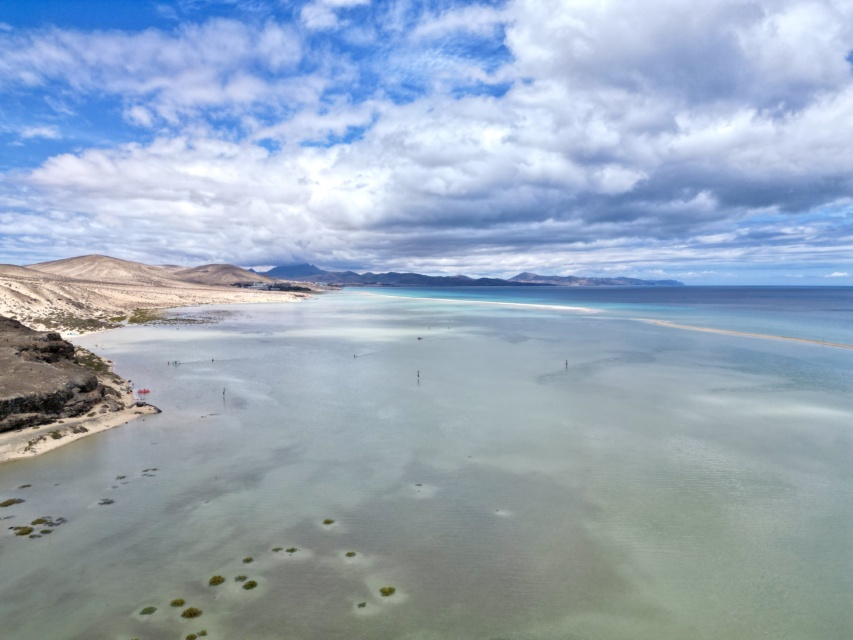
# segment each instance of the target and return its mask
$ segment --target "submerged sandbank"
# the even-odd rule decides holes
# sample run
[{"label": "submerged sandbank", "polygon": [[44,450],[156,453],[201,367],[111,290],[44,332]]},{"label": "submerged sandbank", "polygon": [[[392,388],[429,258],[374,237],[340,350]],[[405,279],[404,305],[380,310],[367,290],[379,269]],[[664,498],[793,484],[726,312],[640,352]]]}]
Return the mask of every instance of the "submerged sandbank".
[{"label": "submerged sandbank", "polygon": [[360,292],[361,295],[409,300],[433,301],[437,302],[450,303],[494,306],[533,309],[538,309],[564,311],[591,314],[601,313],[603,310],[587,307],[560,305],[552,305],[536,303],[528,303],[506,302],[461,299],[405,296],[398,296],[374,293]]},{"label": "submerged sandbank", "polygon": [[768,334],[748,332],[680,324],[667,321],[644,318],[633,318],[635,320],[669,328],[688,330],[734,336],[785,341],[837,348],[848,349],[853,349],[853,345],[844,343],[830,342],[806,338]]}]

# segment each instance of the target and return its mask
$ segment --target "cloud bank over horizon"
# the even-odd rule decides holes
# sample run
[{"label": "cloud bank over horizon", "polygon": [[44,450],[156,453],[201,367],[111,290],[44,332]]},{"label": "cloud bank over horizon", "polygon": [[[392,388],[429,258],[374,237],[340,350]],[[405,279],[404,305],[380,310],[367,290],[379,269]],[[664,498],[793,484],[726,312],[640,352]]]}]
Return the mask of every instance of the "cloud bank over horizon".
[{"label": "cloud bank over horizon", "polygon": [[89,12],[7,15],[0,27],[0,145],[0,262],[23,264],[94,252],[151,263],[267,265],[306,261],[325,267],[509,276],[525,270],[541,273],[676,278],[689,282],[853,284],[853,153],[853,3],[827,0],[654,2],[512,0],[505,2],[371,2],[367,0],[184,0]]}]

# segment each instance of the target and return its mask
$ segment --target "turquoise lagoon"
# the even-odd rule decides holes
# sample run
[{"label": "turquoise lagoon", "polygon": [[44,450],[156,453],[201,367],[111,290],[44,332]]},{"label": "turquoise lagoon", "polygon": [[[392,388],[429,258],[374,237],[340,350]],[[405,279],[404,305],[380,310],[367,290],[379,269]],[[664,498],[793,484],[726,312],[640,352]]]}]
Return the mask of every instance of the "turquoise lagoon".
[{"label": "turquoise lagoon", "polygon": [[[0,498],[21,497],[27,502],[0,511],[5,527],[48,515],[68,521],[35,541],[0,534],[0,638],[15,640],[59,639],[176,640],[204,629],[210,639],[285,639],[516,640],[848,639],[853,636],[853,349],[681,330],[634,320],[648,318],[698,326],[853,344],[853,289],[672,289],[570,290],[540,288],[347,291],[296,304],[218,306],[219,324],[129,327],[76,340],[115,361],[117,372],[152,390],[149,400],[164,411],[37,458],[0,466]],[[168,603],[176,597],[204,611],[188,622]],[[242,590],[238,574],[258,582],[256,590]],[[227,577],[224,585],[207,586],[212,575]],[[390,598],[378,594],[384,585],[397,588]]]}]

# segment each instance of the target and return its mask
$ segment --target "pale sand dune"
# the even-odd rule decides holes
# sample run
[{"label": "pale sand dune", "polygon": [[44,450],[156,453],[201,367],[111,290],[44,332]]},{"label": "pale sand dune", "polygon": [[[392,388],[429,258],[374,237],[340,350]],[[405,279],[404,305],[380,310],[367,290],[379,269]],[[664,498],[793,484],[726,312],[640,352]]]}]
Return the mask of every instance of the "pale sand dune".
[{"label": "pale sand dune", "polygon": [[85,256],[24,267],[0,264],[0,315],[15,318],[36,329],[58,328],[83,332],[87,330],[71,320],[102,320],[126,315],[134,310],[231,303],[292,301],[307,297],[306,294],[274,291],[258,291],[194,283],[180,279],[168,269],[101,256]]}]

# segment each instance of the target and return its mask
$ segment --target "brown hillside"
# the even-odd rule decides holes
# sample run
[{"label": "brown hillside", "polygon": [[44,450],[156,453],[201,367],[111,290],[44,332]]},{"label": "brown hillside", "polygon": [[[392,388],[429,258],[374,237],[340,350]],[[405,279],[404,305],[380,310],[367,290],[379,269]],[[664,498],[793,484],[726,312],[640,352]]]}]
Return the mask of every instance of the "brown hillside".
[{"label": "brown hillside", "polygon": [[162,268],[100,255],[89,255],[30,265],[28,268],[41,272],[101,283],[119,283],[157,285],[175,284],[174,280],[169,272]]},{"label": "brown hillside", "polygon": [[173,277],[188,282],[211,285],[230,286],[235,284],[264,283],[273,283],[273,279],[230,264],[211,264],[192,268],[188,268],[171,272]]}]

